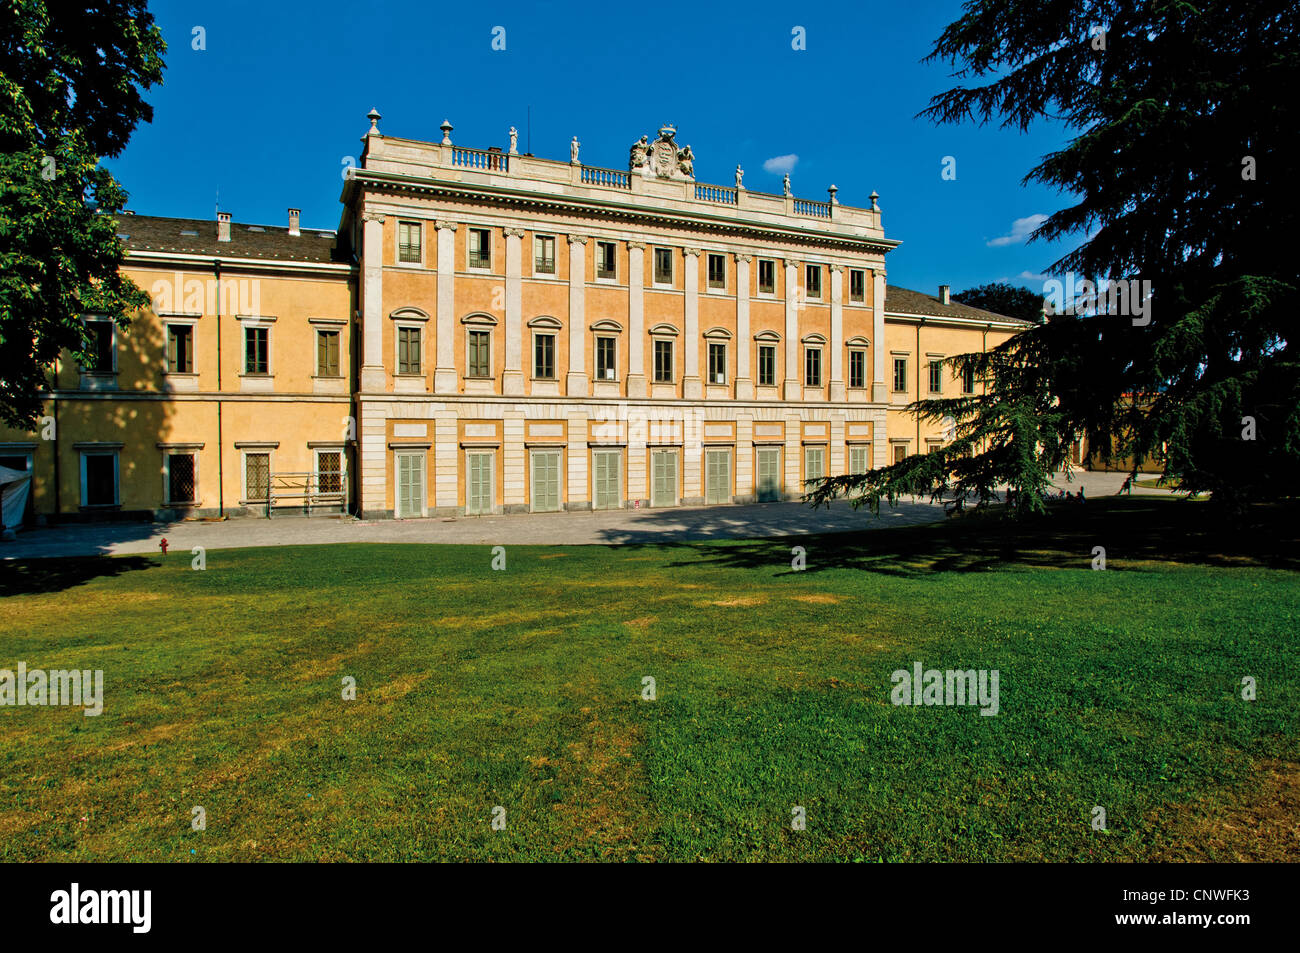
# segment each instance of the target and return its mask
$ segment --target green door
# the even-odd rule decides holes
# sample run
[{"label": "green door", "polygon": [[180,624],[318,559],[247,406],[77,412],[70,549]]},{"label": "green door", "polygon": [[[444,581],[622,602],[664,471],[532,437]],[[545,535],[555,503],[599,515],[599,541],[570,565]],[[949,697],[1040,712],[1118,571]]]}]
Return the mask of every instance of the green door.
[{"label": "green door", "polygon": [[777,501],[781,499],[781,451],[779,447],[758,447],[756,451],[756,498],[761,502]]},{"label": "green door", "polygon": [[482,515],[491,513],[494,499],[493,489],[494,463],[493,454],[488,452],[472,452],[467,455],[468,459],[468,482],[466,500],[466,515]]},{"label": "green door", "polygon": [[425,494],[424,485],[425,455],[421,453],[398,453],[396,457],[397,471],[397,518],[416,518],[424,516],[424,504]]},{"label": "green door", "polygon": [[705,451],[706,488],[705,501],[709,505],[731,503],[731,451],[718,449]]},{"label": "green door", "polygon": [[677,506],[678,501],[677,488],[678,456],[676,451],[655,451],[651,453],[652,465],[652,482],[651,505],[655,507]]},{"label": "green door", "polygon": [[620,481],[621,467],[621,452],[617,450],[593,451],[593,507],[597,509],[617,509],[621,504]]},{"label": "green door", "polygon": [[545,512],[558,511],[560,507],[560,450],[532,450],[531,455],[531,471],[530,478],[531,500],[531,510],[535,512]]}]

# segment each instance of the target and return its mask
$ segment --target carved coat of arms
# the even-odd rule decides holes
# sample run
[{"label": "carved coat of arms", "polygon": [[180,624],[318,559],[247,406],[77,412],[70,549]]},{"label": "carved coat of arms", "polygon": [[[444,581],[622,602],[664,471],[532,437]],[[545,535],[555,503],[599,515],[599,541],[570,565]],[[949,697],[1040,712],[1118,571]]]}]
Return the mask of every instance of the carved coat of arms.
[{"label": "carved coat of arms", "polygon": [[660,128],[658,138],[651,143],[645,135],[632,146],[629,165],[631,173],[649,177],[654,176],[671,179],[692,179],[694,157],[689,145],[679,148],[675,140],[676,128],[669,124]]}]

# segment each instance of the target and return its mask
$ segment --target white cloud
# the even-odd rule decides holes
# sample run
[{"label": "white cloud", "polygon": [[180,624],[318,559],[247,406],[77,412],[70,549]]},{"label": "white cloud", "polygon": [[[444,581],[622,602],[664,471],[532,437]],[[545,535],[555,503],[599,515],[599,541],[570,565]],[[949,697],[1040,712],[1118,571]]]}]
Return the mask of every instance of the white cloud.
[{"label": "white cloud", "polygon": [[1045,282],[1051,278],[1051,275],[1043,273],[1044,274],[1033,273],[1025,269],[1017,276],[1019,280],[1031,282]]},{"label": "white cloud", "polygon": [[798,154],[787,154],[770,158],[764,161],[763,168],[766,172],[773,174],[785,174],[791,172],[794,168],[799,158]]},{"label": "white cloud", "polygon": [[1027,217],[1017,219],[1013,222],[1011,231],[1006,235],[990,240],[986,243],[988,247],[999,247],[1023,243],[1036,228],[1047,220],[1048,216],[1043,214],[1034,214]]}]

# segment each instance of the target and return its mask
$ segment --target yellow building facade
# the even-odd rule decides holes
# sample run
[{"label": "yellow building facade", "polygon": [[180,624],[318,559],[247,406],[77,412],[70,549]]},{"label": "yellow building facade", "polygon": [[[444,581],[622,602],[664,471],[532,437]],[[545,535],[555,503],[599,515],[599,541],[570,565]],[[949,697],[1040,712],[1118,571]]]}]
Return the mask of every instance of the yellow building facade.
[{"label": "yellow building facade", "polygon": [[335,510],[382,518],[729,503],[799,498],[806,478],[868,469],[942,445],[943,433],[902,411],[911,400],[974,390],[938,363],[946,356],[993,347],[1025,324],[934,296],[886,285],[885,255],[899,243],[885,237],[874,192],[867,207],[842,206],[832,185],[824,202],[768,193],[745,189],[741,169],[730,187],[696,182],[693,153],[668,125],[632,145],[625,169],[587,165],[575,139],[568,163],[521,155],[515,147],[481,150],[453,145],[449,123],[433,143],[382,135],[372,111],[359,166],[346,174],[338,230],[301,230],[295,209],[276,227],[123,215],[118,224],[129,252],[125,270],[154,300],[125,332],[98,321],[94,367],[64,360],[52,372],[45,419],[36,434],[0,431],[0,464],[33,471],[32,518],[224,516]]}]

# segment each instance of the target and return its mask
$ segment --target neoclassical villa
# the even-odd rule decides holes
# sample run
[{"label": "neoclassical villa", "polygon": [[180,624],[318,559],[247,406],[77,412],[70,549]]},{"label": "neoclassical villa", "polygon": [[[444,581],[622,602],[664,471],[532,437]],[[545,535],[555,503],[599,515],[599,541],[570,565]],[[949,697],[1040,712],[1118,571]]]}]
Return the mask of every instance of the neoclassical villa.
[{"label": "neoclassical villa", "polygon": [[0,430],[0,465],[33,473],[29,519],[265,515],[342,510],[373,519],[628,507],[666,507],[799,498],[806,478],[868,469],[942,445],[943,435],[901,409],[919,397],[973,393],[979,382],[950,375],[942,357],[995,346],[1025,323],[950,301],[947,286],[928,294],[887,285],[885,257],[899,242],[886,238],[875,192],[862,208],[840,204],[834,185],[823,200],[771,194],[745,188],[741,169],[728,187],[695,181],[693,153],[668,125],[634,143],[623,169],[587,165],[575,138],[567,162],[519,154],[513,129],[507,146],[481,150],[453,144],[449,122],[432,143],[384,135],[372,110],[359,165],[346,173],[337,230],[304,230],[294,208],[282,226],[130,215],[119,217],[128,273],[154,300],[125,333],[93,314],[85,316],[98,347],[90,367],[67,357],[52,369],[45,418],[35,434]]}]

